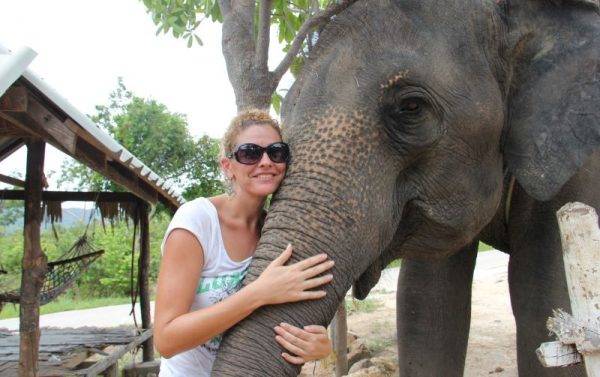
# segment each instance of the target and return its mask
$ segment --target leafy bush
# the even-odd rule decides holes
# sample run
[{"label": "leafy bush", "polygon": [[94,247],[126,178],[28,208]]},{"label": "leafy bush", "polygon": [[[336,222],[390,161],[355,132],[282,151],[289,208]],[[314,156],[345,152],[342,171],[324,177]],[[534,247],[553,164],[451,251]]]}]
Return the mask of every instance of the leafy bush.
[{"label": "leafy bush", "polygon": [[[72,296],[86,297],[121,296],[130,295],[131,257],[133,230],[133,224],[122,221],[112,226],[108,225],[104,231],[100,223],[91,226],[89,234],[94,249],[104,249],[104,255],[95,261],[81,277],[69,293]],[[23,237],[22,232],[15,232],[9,235],[0,238],[0,263],[7,272],[2,278],[1,290],[18,288],[20,283],[21,264],[23,252]],[[83,233],[85,228],[84,224],[68,228],[64,228],[57,224],[56,229],[60,239],[56,240],[51,230],[44,231],[41,236],[41,246],[50,261],[55,260],[68,250]],[[160,260],[160,245],[170,217],[164,214],[157,214],[150,222],[150,241],[151,261],[149,274],[151,287],[156,282]],[[137,242],[134,266],[134,282],[137,286],[137,259],[139,255],[139,242]],[[137,235],[139,237],[139,228]]]}]

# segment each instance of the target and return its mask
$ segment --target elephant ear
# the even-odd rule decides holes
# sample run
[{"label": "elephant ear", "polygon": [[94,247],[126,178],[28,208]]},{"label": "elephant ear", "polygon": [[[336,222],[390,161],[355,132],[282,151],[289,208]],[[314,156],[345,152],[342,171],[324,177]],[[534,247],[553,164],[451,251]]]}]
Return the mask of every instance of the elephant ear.
[{"label": "elephant ear", "polygon": [[600,144],[600,13],[596,5],[580,2],[563,2],[559,4],[532,0],[529,6],[522,6],[510,16],[511,39],[515,41],[512,51],[512,77],[508,103],[508,126],[504,144],[505,163],[524,189],[533,197],[539,200],[547,200],[553,197],[560,189],[585,162],[587,158]]}]

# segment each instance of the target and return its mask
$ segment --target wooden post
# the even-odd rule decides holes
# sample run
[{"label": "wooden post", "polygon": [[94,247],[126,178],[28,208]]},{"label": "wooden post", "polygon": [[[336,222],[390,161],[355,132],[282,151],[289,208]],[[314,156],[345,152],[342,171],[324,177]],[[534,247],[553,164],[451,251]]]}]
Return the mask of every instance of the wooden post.
[{"label": "wooden post", "polygon": [[[563,256],[572,312],[574,319],[574,323],[586,326],[593,334],[600,323],[600,232],[597,214],[593,208],[581,203],[568,203],[557,212],[563,250]],[[588,377],[600,377],[600,342],[587,340],[586,331],[581,331],[580,341],[576,341],[577,349],[583,356]]]},{"label": "wooden post", "polygon": [[[152,328],[150,303],[149,282],[150,254],[149,229],[149,211],[148,204],[140,201],[138,205],[138,216],[140,223],[140,253],[138,263],[138,278],[140,301],[140,305],[142,321],[142,328],[145,330]],[[153,337],[149,337],[142,345],[143,351],[143,361],[146,362],[154,359]]]},{"label": "wooden post", "polygon": [[343,299],[339,307],[331,324],[331,336],[333,343],[333,351],[336,359],[335,370],[335,376],[340,377],[346,375],[348,371],[347,348],[347,319],[345,303],[345,299]]},{"label": "wooden post", "polygon": [[44,157],[45,153],[45,143],[41,140],[29,140],[28,145],[25,190],[24,235],[24,252],[22,262],[22,274],[20,294],[20,340],[19,377],[32,377],[37,375],[38,369],[38,354],[40,333],[39,328],[39,294],[43,284],[47,261],[40,244],[40,225],[42,218],[42,207],[41,203],[42,195]]},{"label": "wooden post", "polygon": [[105,370],[102,375],[104,376],[102,377],[118,377],[118,361],[116,361],[116,362]]}]

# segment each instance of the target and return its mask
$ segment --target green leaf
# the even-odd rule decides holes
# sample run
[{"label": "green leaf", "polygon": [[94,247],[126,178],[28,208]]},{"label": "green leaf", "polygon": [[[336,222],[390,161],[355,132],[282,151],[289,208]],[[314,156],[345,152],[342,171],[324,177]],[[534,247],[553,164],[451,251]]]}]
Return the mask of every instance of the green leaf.
[{"label": "green leaf", "polygon": [[293,59],[291,66],[290,64],[290,72],[295,76],[293,77],[297,77],[301,70],[304,65],[304,58],[300,56],[298,56]]},{"label": "green leaf", "polygon": [[272,105],[275,111],[280,116],[281,106],[283,98],[281,95],[276,92],[274,92],[271,99]]}]

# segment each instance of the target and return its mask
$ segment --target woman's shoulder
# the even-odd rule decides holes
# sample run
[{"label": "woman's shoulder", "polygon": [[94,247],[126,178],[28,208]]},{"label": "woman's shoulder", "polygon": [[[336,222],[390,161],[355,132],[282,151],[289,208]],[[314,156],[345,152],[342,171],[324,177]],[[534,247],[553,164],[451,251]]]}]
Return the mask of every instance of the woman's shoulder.
[{"label": "woman's shoulder", "polygon": [[208,198],[198,197],[198,198],[188,201],[181,205],[174,214],[173,219],[178,221],[185,220],[195,222],[205,222],[214,220],[216,213],[216,208]]}]

